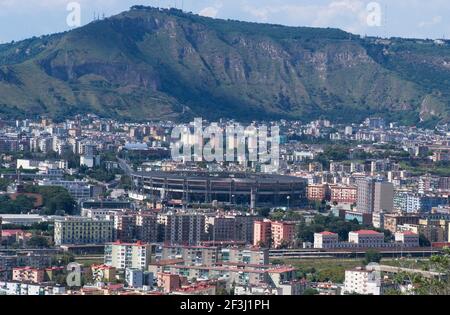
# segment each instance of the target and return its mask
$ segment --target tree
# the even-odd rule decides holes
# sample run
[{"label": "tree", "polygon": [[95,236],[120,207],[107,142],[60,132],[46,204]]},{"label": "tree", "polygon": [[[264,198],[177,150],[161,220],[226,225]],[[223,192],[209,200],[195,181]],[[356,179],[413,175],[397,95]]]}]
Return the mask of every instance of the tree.
[{"label": "tree", "polygon": [[291,244],[286,240],[283,239],[281,242],[280,247],[279,245],[279,249],[288,249]]},{"label": "tree", "polygon": [[319,291],[315,289],[311,288],[307,288],[303,293],[303,295],[310,295],[308,296],[314,295],[318,295],[319,293]]},{"label": "tree", "polygon": [[0,195],[0,213],[8,213],[15,214],[26,213],[30,211],[30,210],[34,208],[34,205],[35,199],[27,196],[22,195],[18,196],[15,200],[12,200],[9,196],[5,195]]},{"label": "tree", "polygon": [[126,190],[131,190],[133,187],[133,182],[130,176],[122,175],[124,176],[121,176],[119,187]]},{"label": "tree", "polygon": [[8,186],[11,184],[11,181],[7,179],[0,178],[0,191],[6,191]]},{"label": "tree", "polygon": [[54,215],[58,211],[63,211],[67,214],[73,214],[76,208],[76,202],[66,189],[62,187],[46,186],[30,186],[26,188],[27,192],[42,194],[44,205],[44,210],[45,214],[50,215]]},{"label": "tree", "polygon": [[50,247],[48,240],[48,239],[42,236],[34,236],[30,238],[30,239],[27,243],[28,247],[35,248],[46,248]]},{"label": "tree", "polygon": [[371,263],[380,263],[382,256],[378,251],[374,250],[368,250],[365,255],[364,263],[365,265],[369,265]]},{"label": "tree", "polygon": [[450,248],[445,248],[442,254],[434,255],[425,263],[417,261],[411,265],[408,266],[409,269],[416,270],[424,270],[436,273],[436,275],[431,277],[427,277],[414,271],[410,272],[401,272],[395,276],[394,281],[397,285],[410,284],[412,285],[411,294],[422,295],[450,295],[450,280],[448,276],[450,273]]},{"label": "tree", "polygon": [[257,210],[259,215],[266,218],[270,215],[270,210],[271,212],[270,208],[260,208]]},{"label": "tree", "polygon": [[431,243],[424,234],[420,234],[419,237],[419,245],[422,247],[427,247],[431,246]]},{"label": "tree", "polygon": [[285,212],[281,211],[277,211],[277,212],[272,213],[270,216],[271,219],[275,221],[280,221],[284,219],[285,217]]}]

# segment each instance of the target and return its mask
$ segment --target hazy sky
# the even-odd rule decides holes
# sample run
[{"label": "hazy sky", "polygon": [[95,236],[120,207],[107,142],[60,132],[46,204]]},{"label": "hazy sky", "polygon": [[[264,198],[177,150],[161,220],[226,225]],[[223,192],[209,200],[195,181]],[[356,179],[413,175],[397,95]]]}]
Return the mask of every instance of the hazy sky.
[{"label": "hazy sky", "polygon": [[[450,0],[378,0],[374,1],[366,0],[149,0],[145,1],[133,0],[77,0],[81,7],[81,20],[83,25],[91,21],[95,12],[109,16],[128,9],[132,5],[139,4],[163,7],[176,6],[185,10],[213,17],[235,19],[248,21],[273,23],[298,26],[337,27],[355,33],[363,35],[376,35],[386,37],[392,36],[426,38],[450,38]],[[53,33],[70,29],[66,22],[67,13],[67,4],[74,0],[0,0],[0,43],[27,38],[32,36]],[[381,9],[380,15],[376,12]]]}]

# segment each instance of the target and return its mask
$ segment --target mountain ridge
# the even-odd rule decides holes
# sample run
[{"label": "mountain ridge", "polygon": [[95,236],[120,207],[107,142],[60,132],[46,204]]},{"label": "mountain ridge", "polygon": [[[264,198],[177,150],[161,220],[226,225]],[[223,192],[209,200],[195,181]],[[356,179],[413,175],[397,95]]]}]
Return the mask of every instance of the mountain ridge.
[{"label": "mountain ridge", "polygon": [[169,119],[174,120],[186,120],[198,115],[210,119],[228,117],[243,120],[285,118],[306,120],[321,117],[344,121],[363,118],[370,115],[381,115],[411,123],[426,121],[447,120],[450,95],[450,44],[424,40],[363,38],[337,29],[297,27],[206,18],[179,10],[134,6],[130,10],[67,32],[39,37],[0,46],[0,117],[18,117],[30,115],[49,115],[57,119],[81,113],[91,112],[107,117],[137,120]]}]

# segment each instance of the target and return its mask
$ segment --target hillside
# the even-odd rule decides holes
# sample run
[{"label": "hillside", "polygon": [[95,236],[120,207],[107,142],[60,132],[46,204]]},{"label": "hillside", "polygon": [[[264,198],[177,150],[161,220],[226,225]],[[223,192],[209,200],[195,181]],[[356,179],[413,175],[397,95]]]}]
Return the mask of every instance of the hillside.
[{"label": "hillside", "polygon": [[420,116],[424,120],[448,120],[450,99],[450,44],[421,40],[361,38],[337,29],[298,28],[206,18],[176,10],[165,10],[136,6],[128,11],[65,33],[45,36],[0,46],[0,117],[21,117],[47,114],[57,119],[78,113],[94,112],[103,116],[135,120],[166,119],[185,120],[199,115],[206,118],[232,117],[243,120],[274,118],[309,119],[323,117],[344,121],[360,119],[369,115],[378,114],[416,124]]}]

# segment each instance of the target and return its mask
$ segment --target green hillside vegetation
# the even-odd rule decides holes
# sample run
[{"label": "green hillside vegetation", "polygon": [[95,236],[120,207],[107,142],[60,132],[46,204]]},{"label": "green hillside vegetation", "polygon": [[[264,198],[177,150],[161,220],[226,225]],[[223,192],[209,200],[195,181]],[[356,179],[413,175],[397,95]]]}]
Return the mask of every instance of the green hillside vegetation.
[{"label": "green hillside vegetation", "polygon": [[262,24],[207,18],[173,9],[163,10],[135,5],[128,11],[65,33],[38,37],[15,43],[0,45],[0,117],[17,118],[47,114],[58,120],[77,114],[91,112],[107,117],[136,120],[168,119],[187,120],[197,116],[213,119],[230,117],[242,120],[289,118],[307,120],[322,117],[340,121],[358,120],[371,115],[380,115],[409,124],[443,121],[448,119],[448,106],[450,99],[450,44],[438,45],[432,41],[395,39],[381,41],[375,38],[364,38],[339,30]]}]

